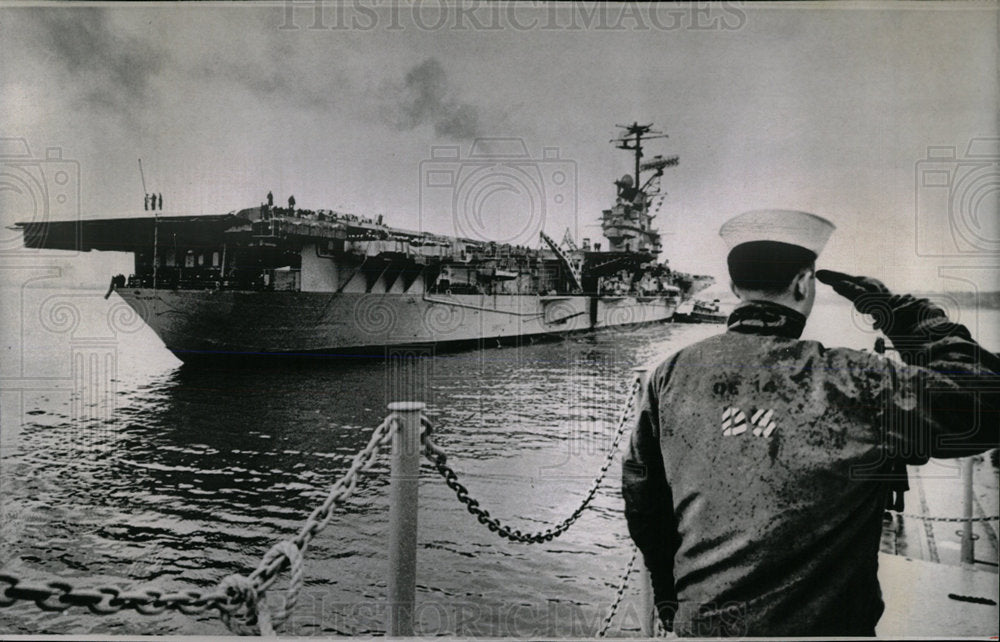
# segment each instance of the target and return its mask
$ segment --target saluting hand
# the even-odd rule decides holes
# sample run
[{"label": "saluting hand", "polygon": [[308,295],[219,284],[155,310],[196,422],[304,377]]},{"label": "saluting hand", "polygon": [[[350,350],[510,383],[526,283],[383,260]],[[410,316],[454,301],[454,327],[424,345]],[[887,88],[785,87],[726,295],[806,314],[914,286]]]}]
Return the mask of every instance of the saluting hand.
[{"label": "saluting hand", "polygon": [[837,293],[854,302],[877,295],[887,296],[891,294],[884,284],[873,278],[861,276],[853,276],[845,273],[822,269],[816,271],[815,275],[818,280],[832,287]]},{"label": "saluting hand", "polygon": [[891,324],[893,312],[890,300],[892,294],[883,283],[873,278],[861,276],[856,276],[830,270],[821,269],[816,271],[815,275],[817,280],[832,287],[837,293],[851,301],[859,312],[875,316],[875,329],[883,329]]},{"label": "saluting hand", "polygon": [[821,282],[831,286],[837,293],[851,301],[856,309],[862,313],[873,316],[875,329],[884,331],[890,338],[917,331],[918,327],[923,327],[925,333],[932,331],[932,327],[923,325],[931,321],[939,322],[943,319],[947,320],[944,311],[925,299],[918,299],[909,295],[893,295],[883,283],[870,277],[856,276],[829,270],[817,270],[815,276]]}]

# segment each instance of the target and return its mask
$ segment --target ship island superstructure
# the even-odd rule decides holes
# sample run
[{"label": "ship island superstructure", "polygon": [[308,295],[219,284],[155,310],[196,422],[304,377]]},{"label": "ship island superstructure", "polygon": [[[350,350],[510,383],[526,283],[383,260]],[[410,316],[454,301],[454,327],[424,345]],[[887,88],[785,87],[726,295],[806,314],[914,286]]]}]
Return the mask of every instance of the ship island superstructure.
[{"label": "ship island superstructure", "polygon": [[608,245],[584,239],[578,245],[568,231],[560,243],[541,232],[539,248],[390,227],[383,220],[349,213],[275,206],[271,194],[258,206],[220,215],[161,216],[18,224],[23,229],[25,247],[132,252],[135,272],[113,278],[112,286],[181,360],[228,354],[347,354],[403,345],[486,342],[668,320],[682,300],[711,284],[711,278],[678,273],[657,258],[663,246],[651,210],[664,169],[678,163],[675,156],[642,162],[643,136],[657,137],[648,125],[633,124],[614,142],[635,154],[634,173],[616,181],[616,203],[602,213],[601,226]]}]

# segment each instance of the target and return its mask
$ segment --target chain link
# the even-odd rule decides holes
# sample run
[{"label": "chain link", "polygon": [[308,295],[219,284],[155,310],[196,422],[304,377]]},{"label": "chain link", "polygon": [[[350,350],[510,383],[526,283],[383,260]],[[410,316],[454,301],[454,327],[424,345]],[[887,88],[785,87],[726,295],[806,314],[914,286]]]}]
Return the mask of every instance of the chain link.
[{"label": "chain link", "polygon": [[621,439],[628,426],[629,419],[632,415],[634,402],[641,387],[641,381],[637,378],[631,387],[629,395],[624,404],[616,432],[607,456],[596,477],[578,507],[564,520],[555,526],[535,533],[524,533],[505,524],[499,519],[491,516],[488,510],[481,508],[478,500],[469,497],[469,490],[458,481],[458,477],[454,470],[447,464],[447,454],[432,441],[433,426],[428,418],[422,417],[424,429],[421,435],[425,456],[435,467],[444,480],[447,486],[454,491],[458,500],[465,505],[468,512],[476,517],[477,521],[499,536],[515,542],[530,544],[548,542],[564,533],[580,516],[590,504],[605,476],[618,450]]},{"label": "chain link", "polygon": [[638,548],[633,545],[633,551],[624,571],[617,589],[615,599],[602,623],[601,627],[597,633],[597,637],[604,638],[619,607],[624,595],[628,581],[638,556]]},{"label": "chain link", "polygon": [[373,432],[366,446],[355,455],[347,472],[334,483],[322,504],[313,510],[295,539],[281,541],[269,550],[253,573],[248,576],[232,575],[220,582],[211,592],[187,591],[168,593],[156,587],[127,591],[115,586],[101,586],[94,588],[76,588],[70,582],[54,581],[43,584],[33,583],[9,574],[0,574],[0,607],[10,606],[19,601],[33,601],[41,610],[62,611],[74,606],[86,607],[93,614],[104,615],[130,609],[145,615],[157,615],[169,610],[177,610],[188,615],[197,615],[213,608],[218,610],[224,621],[235,630],[246,631],[239,621],[258,626],[261,633],[272,633],[271,618],[266,612],[260,612],[264,594],[285,567],[290,566],[292,571],[283,609],[272,619],[277,623],[283,621],[294,607],[303,582],[302,557],[307,546],[332,518],[333,508],[351,496],[357,487],[360,474],[372,468],[382,447],[390,443],[397,424],[395,414],[388,416]]}]

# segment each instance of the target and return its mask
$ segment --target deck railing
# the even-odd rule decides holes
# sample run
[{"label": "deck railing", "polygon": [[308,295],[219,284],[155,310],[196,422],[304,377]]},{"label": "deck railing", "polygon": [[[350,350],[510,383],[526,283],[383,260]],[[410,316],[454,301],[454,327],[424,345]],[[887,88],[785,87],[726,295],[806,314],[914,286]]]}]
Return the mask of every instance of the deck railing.
[{"label": "deck railing", "polygon": [[[360,482],[362,473],[370,469],[378,458],[381,448],[391,443],[390,500],[386,634],[392,637],[413,636],[414,628],[417,558],[418,487],[421,457],[428,459],[470,514],[491,531],[510,541],[526,544],[547,542],[566,533],[590,504],[616,456],[640,404],[648,370],[638,367],[620,413],[610,449],[582,502],[564,520],[539,532],[524,533],[493,516],[461,484],[444,451],[433,441],[434,427],[424,413],[425,403],[412,401],[389,403],[389,415],[373,432],[365,447],[353,456],[350,467],[332,486],[324,501],[312,511],[296,537],[276,543],[264,556],[253,573],[227,576],[208,592],[186,590],[169,592],[156,587],[133,590],[112,586],[79,588],[58,579],[42,583],[0,572],[0,608],[29,600],[43,610],[60,612],[75,606],[88,608],[93,614],[108,614],[130,609],[150,616],[173,609],[193,616],[214,608],[227,626],[237,633],[274,634],[294,608],[303,584],[304,559],[310,542],[333,519],[335,507],[350,497]],[[654,637],[659,631],[650,579],[641,555],[635,549],[620,580],[613,602],[596,635],[601,638],[607,633],[635,566],[640,569],[640,627],[643,637]],[[962,522],[962,562],[974,562],[972,522],[998,520],[998,515],[973,517],[972,458],[963,461],[964,501],[962,517],[907,516],[930,521]],[[270,613],[264,601],[265,595],[284,571],[289,570],[289,583],[282,608]],[[957,596],[973,602],[975,597]]]}]

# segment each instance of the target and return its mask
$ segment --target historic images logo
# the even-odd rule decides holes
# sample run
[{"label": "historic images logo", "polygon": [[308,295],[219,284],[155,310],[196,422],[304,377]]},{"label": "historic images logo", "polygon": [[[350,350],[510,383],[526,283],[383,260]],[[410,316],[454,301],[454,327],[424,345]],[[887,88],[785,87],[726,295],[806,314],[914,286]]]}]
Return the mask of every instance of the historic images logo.
[{"label": "historic images logo", "polygon": [[334,2],[319,0],[285,0],[282,22],[278,28],[286,32],[304,28],[312,30],[400,31],[410,29],[425,31],[656,31],[667,32],[683,30],[702,31],[735,31],[743,28],[749,20],[741,2],[644,3],[599,1],[595,2],[526,2],[519,0],[501,0],[486,2],[475,0],[357,0]]},{"label": "historic images logo", "polygon": [[507,244],[530,244],[536,242],[548,219],[563,222],[574,221],[577,211],[577,167],[574,161],[561,158],[558,147],[545,147],[540,157],[532,157],[524,140],[517,138],[477,138],[472,144],[468,155],[463,157],[459,145],[432,146],[430,158],[420,162],[419,195],[421,226],[443,213],[450,213],[456,236]]},{"label": "historic images logo", "polygon": [[[1000,217],[996,216],[1000,208],[1000,138],[972,138],[963,155],[956,146],[933,146],[927,148],[927,157],[917,162],[915,168],[915,203],[916,251],[918,256],[939,257],[997,256],[1000,252]],[[942,227],[946,216],[947,231]]]},{"label": "historic images logo", "polygon": [[[77,161],[64,158],[61,147],[48,147],[44,157],[34,157],[25,138],[0,138],[0,211],[3,215],[0,237],[0,256],[29,254],[33,257],[47,254],[41,250],[25,250],[22,246],[22,232],[11,228],[16,222],[34,224],[27,229],[23,241],[25,247],[43,241],[50,230],[46,224],[52,221],[78,221],[80,217],[80,167]],[[74,238],[65,239],[71,249],[78,246],[79,230],[77,226]],[[67,256],[66,250],[54,250],[47,253],[59,252],[58,256]]]}]

